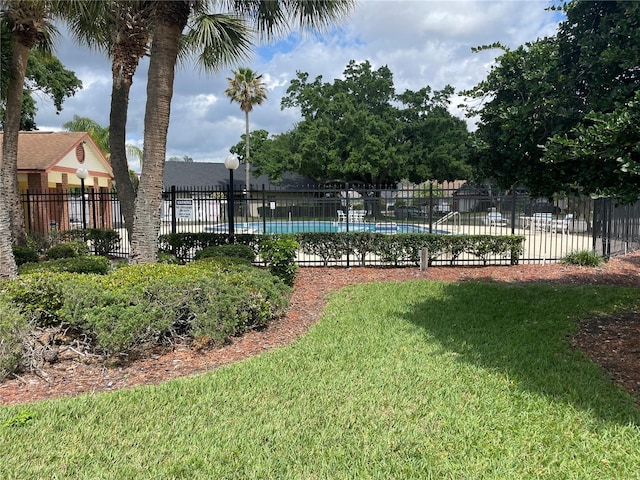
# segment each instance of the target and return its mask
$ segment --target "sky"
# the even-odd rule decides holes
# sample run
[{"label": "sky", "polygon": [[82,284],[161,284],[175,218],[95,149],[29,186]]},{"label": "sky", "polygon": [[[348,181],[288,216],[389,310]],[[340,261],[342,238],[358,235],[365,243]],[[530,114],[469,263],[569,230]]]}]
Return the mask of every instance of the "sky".
[{"label": "sky", "polygon": [[[218,72],[205,74],[193,64],[179,66],[176,71],[167,146],[167,158],[187,156],[201,162],[223,162],[232,146],[239,142],[245,131],[244,113],[223,94],[232,70],[244,65],[262,75],[267,87],[267,101],[254,108],[249,117],[250,130],[264,129],[272,135],[290,130],[301,117],[295,109],[280,109],[281,100],[297,71],[308,73],[310,82],[320,75],[325,84],[341,77],[349,61],[370,61],[373,70],[385,65],[392,71],[396,93],[429,87],[437,91],[450,84],[458,92],[474,87],[485,78],[500,50],[493,50],[474,53],[471,48],[496,42],[512,48],[556,33],[559,19],[558,14],[546,10],[552,0],[359,0],[356,7],[348,17],[328,31],[312,34],[297,31],[266,44],[257,45],[251,58],[239,65],[232,65]],[[50,99],[39,97],[36,123],[40,131],[58,131],[76,115],[90,118],[103,126],[108,126],[111,89],[110,61],[104,54],[79,46],[64,33],[57,39],[55,53],[68,70],[72,70],[83,81],[83,89],[64,103],[62,112],[57,115]],[[127,143],[142,148],[148,59],[144,59],[136,72],[131,93],[127,126]],[[452,101],[451,113],[463,119],[465,114],[457,108],[459,97]],[[132,159],[129,167],[139,172],[139,164]],[[473,120],[467,119],[470,130],[474,128]]]}]

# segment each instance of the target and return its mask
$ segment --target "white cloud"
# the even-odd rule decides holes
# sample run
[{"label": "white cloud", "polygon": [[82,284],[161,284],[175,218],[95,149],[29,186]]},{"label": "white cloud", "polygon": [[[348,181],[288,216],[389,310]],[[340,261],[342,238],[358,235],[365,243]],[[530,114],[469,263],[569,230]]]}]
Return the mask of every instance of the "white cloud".
[{"label": "white cloud", "polygon": [[[375,69],[387,64],[393,74],[397,92],[428,86],[437,90],[450,83],[457,91],[471,88],[484,78],[499,50],[472,53],[472,47],[499,42],[512,48],[554,33],[558,22],[557,14],[545,10],[551,2],[542,0],[449,0],[445,1],[361,0],[349,19],[328,34],[306,35],[294,33],[287,38],[259,48],[254,60],[243,64],[264,75],[268,88],[268,99],[263,105],[255,107],[250,116],[250,129],[264,129],[274,134],[289,130],[299,118],[295,109],[281,111],[280,102],[297,71],[308,72],[311,80],[320,75],[325,83],[339,78],[350,60],[369,60]],[[223,95],[232,67],[212,75],[200,74],[195,66],[187,65],[177,69],[166,156],[189,156],[198,161],[224,161],[230,147],[237,143],[244,132],[244,117],[237,104],[233,104]],[[49,102],[40,101],[37,123],[41,130],[58,129],[75,114],[92,118],[102,125],[108,125],[111,88],[110,62],[103,54],[83,49],[66,39],[59,41],[56,53],[66,67],[74,71],[83,80],[84,90],[65,102],[63,112],[57,116]],[[146,69],[149,62],[145,59],[138,68],[131,92],[127,129],[129,142],[142,146],[146,92]],[[459,100],[454,98],[452,112],[462,117],[462,112],[455,108]]]}]

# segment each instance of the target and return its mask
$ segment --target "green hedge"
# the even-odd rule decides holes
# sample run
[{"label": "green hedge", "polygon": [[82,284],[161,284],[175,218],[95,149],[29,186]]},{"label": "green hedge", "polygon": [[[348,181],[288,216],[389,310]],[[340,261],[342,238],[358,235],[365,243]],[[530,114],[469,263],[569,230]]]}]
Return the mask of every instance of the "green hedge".
[{"label": "green hedge", "polygon": [[317,233],[310,232],[295,235],[304,253],[319,256],[326,265],[331,260],[337,260],[348,254],[356,257],[363,266],[368,253],[378,256],[383,263],[396,266],[408,263],[419,263],[422,249],[426,247],[428,254],[428,264],[431,265],[434,260],[448,253],[452,266],[462,253],[472,254],[482,259],[484,264],[488,263],[489,255],[497,255],[509,258],[512,265],[517,264],[523,251],[524,236],[512,236],[470,235],[408,234],[388,235],[368,232],[358,233]]},{"label": "green hedge", "polygon": [[111,263],[109,259],[103,256],[84,255],[68,258],[64,257],[37,263],[28,263],[24,264],[19,267],[19,274],[31,273],[44,271],[57,272],[84,273],[106,274],[111,268]]},{"label": "green hedge", "polygon": [[[235,242],[249,246],[258,254],[273,238],[290,239],[298,243],[304,254],[318,256],[326,265],[347,255],[353,256],[363,266],[368,255],[377,255],[383,263],[395,266],[419,262],[422,249],[427,248],[429,265],[440,256],[449,255],[452,266],[462,253],[472,254],[482,260],[485,265],[489,263],[491,256],[498,256],[509,259],[512,265],[518,264],[524,249],[525,236],[461,235],[419,234],[404,234],[390,235],[370,232],[336,233],[308,232],[309,233],[285,234],[276,236],[247,234],[235,236]],[[211,245],[223,245],[229,242],[228,236],[224,234],[204,233],[192,234],[187,233],[161,236],[161,243],[163,251],[173,253],[184,262],[192,258],[196,252]]]}]

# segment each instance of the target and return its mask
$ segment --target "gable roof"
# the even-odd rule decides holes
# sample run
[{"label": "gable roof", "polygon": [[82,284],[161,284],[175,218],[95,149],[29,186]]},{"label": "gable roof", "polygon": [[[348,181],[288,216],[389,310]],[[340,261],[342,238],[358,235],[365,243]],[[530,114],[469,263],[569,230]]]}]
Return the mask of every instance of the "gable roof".
[{"label": "gable roof", "polygon": [[[79,145],[84,142],[91,144],[104,167],[106,172],[111,172],[111,166],[106,158],[95,144],[87,132],[51,132],[30,131],[19,133],[17,166],[17,170],[46,171],[52,168]],[[0,132],[0,147],[3,143],[3,132]],[[0,160],[2,157],[2,153],[0,148]]]},{"label": "gable roof", "polygon": [[[229,185],[229,172],[222,163],[188,162],[166,161],[163,176],[163,185],[165,189],[170,189],[173,185],[177,188],[202,188],[206,187],[225,188]],[[250,184],[261,188],[264,184],[266,189],[292,190],[310,186],[315,186],[316,182],[311,178],[294,173],[288,172],[282,175],[282,182],[276,183],[270,181],[267,175],[256,176],[251,171]],[[245,178],[245,164],[241,163],[239,168],[234,173],[234,188],[244,188]]]}]

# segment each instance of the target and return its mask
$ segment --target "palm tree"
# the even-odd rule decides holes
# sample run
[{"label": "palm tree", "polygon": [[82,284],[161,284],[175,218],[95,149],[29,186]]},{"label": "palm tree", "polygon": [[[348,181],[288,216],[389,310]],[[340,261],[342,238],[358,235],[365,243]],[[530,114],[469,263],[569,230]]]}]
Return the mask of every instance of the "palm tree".
[{"label": "palm tree", "polygon": [[93,120],[87,117],[81,117],[75,114],[72,120],[63,124],[62,128],[68,131],[75,132],[87,132],[104,155],[109,155],[109,127],[103,127]]},{"label": "palm tree", "polygon": [[[181,38],[180,33],[187,23],[191,8],[203,8],[208,2],[196,2],[185,0],[172,2],[157,1],[155,18],[153,24],[153,38],[148,75],[144,133],[144,158],[139,190],[136,200],[134,228],[131,244],[131,262],[136,263],[156,262],[157,241],[160,223],[160,207],[163,171],[166,154],[166,141],[175,69]],[[318,29],[329,26],[346,15],[355,4],[354,0],[291,0],[287,1],[253,0],[229,0],[223,4],[231,9],[235,14],[251,22],[259,35],[270,38],[289,29],[290,23],[296,20],[301,28]],[[215,62],[216,58],[214,50],[211,59]]]},{"label": "palm tree", "polygon": [[2,183],[0,190],[0,238],[0,257],[3,261],[0,265],[0,276],[11,277],[16,274],[15,261],[11,249],[13,242],[22,245],[26,244],[26,234],[25,223],[18,189],[17,172],[18,143],[23,95],[23,89],[29,53],[36,46],[48,52],[51,37],[56,31],[51,22],[56,12],[61,6],[59,2],[40,0],[2,0],[1,20],[8,30],[12,32],[9,76],[7,85],[2,152],[2,164],[0,168]]},{"label": "palm tree", "polygon": [[[93,48],[106,52],[112,59],[112,90],[110,111],[109,148],[116,186],[129,238],[133,236],[134,211],[137,194],[127,160],[130,149],[126,144],[126,127],[130,92],[134,76],[141,58],[148,56],[151,43],[152,23],[155,17],[157,5],[167,3],[142,0],[105,0],[98,2],[89,2],[89,7],[68,19],[70,29],[79,41]],[[194,9],[197,13],[188,32],[181,40],[181,59],[199,53],[198,61],[208,68],[241,59],[248,50],[247,29],[239,19],[225,15],[210,15]],[[184,2],[167,2],[180,4]]]},{"label": "palm tree", "polygon": [[125,222],[125,226],[131,236],[133,228],[135,189],[131,179],[127,158],[126,131],[129,98],[134,75],[141,59],[147,55],[151,39],[151,24],[154,2],[139,0],[124,1],[114,0],[104,0],[97,2],[88,2],[87,8],[77,11],[66,19],[70,30],[78,41],[94,49],[105,52],[112,60],[112,87],[110,111],[110,123],[108,131],[108,147],[121,209]]},{"label": "palm tree", "polygon": [[250,155],[249,132],[249,112],[252,111],[254,105],[261,105],[267,97],[266,90],[266,85],[262,80],[262,75],[256,75],[256,72],[246,67],[241,67],[236,71],[232,71],[234,76],[226,78],[230,86],[224,92],[229,98],[231,102],[237,102],[240,106],[241,111],[245,112],[245,187],[247,194],[247,198],[249,198],[250,175]]},{"label": "palm tree", "polygon": [[9,226],[8,233],[10,239],[20,245],[26,244],[26,232],[24,218],[19,194],[17,178],[17,166],[18,144],[24,84],[29,53],[36,46],[48,51],[51,35],[56,31],[51,22],[58,2],[38,0],[4,0],[2,3],[1,20],[12,33],[10,71],[7,86],[2,153],[2,165],[0,169],[3,186],[2,198],[4,203],[0,208],[8,211]]}]

